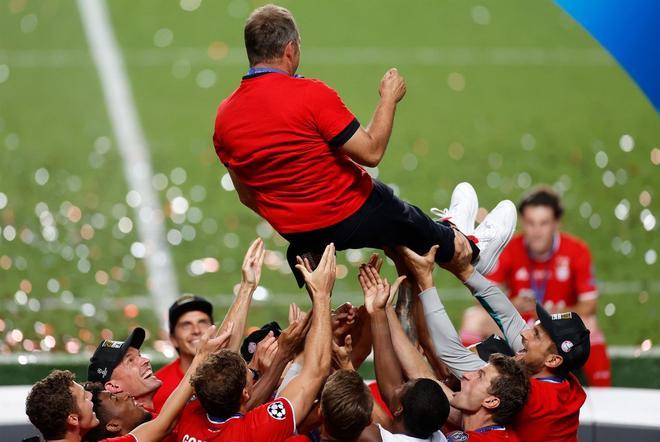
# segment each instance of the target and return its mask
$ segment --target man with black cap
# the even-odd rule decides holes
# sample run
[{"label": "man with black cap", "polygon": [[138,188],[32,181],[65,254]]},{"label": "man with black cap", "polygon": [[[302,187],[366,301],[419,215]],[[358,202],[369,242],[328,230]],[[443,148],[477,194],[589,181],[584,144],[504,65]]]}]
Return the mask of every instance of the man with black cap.
[{"label": "man with black cap", "polygon": [[[516,353],[516,358],[527,370],[530,377],[530,388],[527,402],[514,421],[513,427],[520,440],[533,442],[538,441],[577,442],[580,408],[587,397],[577,378],[570,372],[580,369],[588,359],[590,351],[589,331],[577,313],[571,312],[550,315],[539,305],[535,308],[539,319],[533,328],[528,328],[526,323],[507,297],[498,287],[474,270],[468,254],[459,254],[445,267],[466,285],[501,329],[508,344]],[[432,273],[434,262],[434,249],[422,257],[407,248],[403,253],[409,269],[416,277],[422,291],[419,295],[437,354],[453,372],[460,374],[481,369],[484,363],[475,354],[464,348],[433,286]],[[456,242],[464,240],[457,237]]]},{"label": "man with black cap", "polygon": [[88,381],[102,383],[107,391],[115,394],[124,392],[132,396],[149,411],[153,411],[153,396],[162,383],[154,374],[149,359],[142,356],[139,350],[145,338],[145,332],[144,328],[136,327],[124,342],[120,341],[105,340],[101,342],[90,360],[88,368]]},{"label": "man with black cap", "polygon": [[154,396],[153,403],[155,411],[159,411],[167,399],[183,378],[195,355],[197,346],[204,331],[214,323],[213,316],[213,305],[207,300],[198,296],[186,295],[177,299],[169,308],[169,327],[171,343],[177,351],[179,357],[156,372],[156,377],[163,382]]}]

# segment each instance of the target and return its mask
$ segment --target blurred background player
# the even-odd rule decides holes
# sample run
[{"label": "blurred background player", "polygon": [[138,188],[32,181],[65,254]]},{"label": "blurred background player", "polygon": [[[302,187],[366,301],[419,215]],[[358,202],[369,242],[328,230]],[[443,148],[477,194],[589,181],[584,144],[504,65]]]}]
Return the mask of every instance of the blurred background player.
[{"label": "blurred background player", "polygon": [[[583,371],[590,386],[611,386],[611,370],[604,337],[597,324],[597,304],[598,292],[594,276],[590,250],[583,241],[560,230],[563,211],[559,196],[550,188],[540,187],[530,192],[519,204],[518,209],[522,225],[522,232],[514,236],[501,255],[495,269],[487,277],[494,282],[505,286],[509,297],[525,320],[533,322],[536,318],[535,306],[536,301],[552,314],[569,310],[578,313],[591,333],[591,353]],[[472,344],[497,331],[497,327],[480,305],[467,310],[463,319],[461,337],[465,344]]]}]

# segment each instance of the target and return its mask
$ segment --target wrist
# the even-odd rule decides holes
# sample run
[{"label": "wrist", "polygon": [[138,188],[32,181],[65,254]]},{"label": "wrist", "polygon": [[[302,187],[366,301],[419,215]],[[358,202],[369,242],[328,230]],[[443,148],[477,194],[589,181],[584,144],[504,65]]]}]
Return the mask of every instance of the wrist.
[{"label": "wrist", "polygon": [[430,276],[427,277],[417,278],[417,284],[420,291],[424,291],[430,288],[434,287],[433,278]]},{"label": "wrist", "polygon": [[462,283],[466,283],[474,273],[475,271],[474,267],[470,264],[464,269],[457,273],[457,275],[456,275]]}]

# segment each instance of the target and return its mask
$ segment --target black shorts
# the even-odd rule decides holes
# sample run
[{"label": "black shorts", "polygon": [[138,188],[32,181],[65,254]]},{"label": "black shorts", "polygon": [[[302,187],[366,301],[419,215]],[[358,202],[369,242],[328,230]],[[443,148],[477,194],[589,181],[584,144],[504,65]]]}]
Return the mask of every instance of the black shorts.
[{"label": "black shorts", "polygon": [[373,189],[367,200],[355,213],[344,220],[332,226],[314,231],[282,235],[291,243],[287,251],[287,258],[300,288],[304,283],[302,276],[295,267],[297,255],[311,257],[313,267],[329,243],[334,243],[336,250],[393,247],[404,245],[419,254],[425,254],[434,245],[440,245],[436,255],[436,263],[449,262],[454,254],[454,232],[449,223],[434,221],[419,208],[398,198],[388,186],[375,179]]}]

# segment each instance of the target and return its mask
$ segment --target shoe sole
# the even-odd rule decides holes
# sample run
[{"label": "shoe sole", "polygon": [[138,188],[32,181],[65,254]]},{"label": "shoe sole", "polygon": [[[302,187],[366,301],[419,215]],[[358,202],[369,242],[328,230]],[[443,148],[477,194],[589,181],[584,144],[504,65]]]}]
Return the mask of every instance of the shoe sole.
[{"label": "shoe sole", "polygon": [[[476,191],[470,183],[466,182],[461,182],[456,186],[454,190],[461,186],[468,189],[466,193],[470,194],[474,197],[469,199],[475,202],[474,206],[470,208],[470,214],[471,223],[472,227],[471,227],[470,231],[462,232],[464,235],[469,236],[474,235],[475,230],[474,225],[478,211],[479,206]],[[450,208],[451,206],[451,200],[450,202]],[[453,197],[453,191],[452,194]]]},{"label": "shoe sole", "polygon": [[[481,273],[482,275],[486,275],[490,273],[495,265],[502,251],[510,241],[515,231],[516,226],[517,222],[517,217],[516,211],[515,204],[509,200],[504,200],[506,201],[513,207],[513,213],[516,214],[515,220],[516,220],[514,224],[512,230],[511,228],[505,240],[498,248],[496,254],[492,255],[494,259],[491,259],[487,264]],[[501,202],[498,206],[502,204]]]}]

